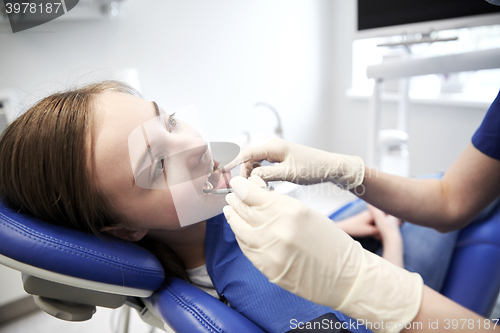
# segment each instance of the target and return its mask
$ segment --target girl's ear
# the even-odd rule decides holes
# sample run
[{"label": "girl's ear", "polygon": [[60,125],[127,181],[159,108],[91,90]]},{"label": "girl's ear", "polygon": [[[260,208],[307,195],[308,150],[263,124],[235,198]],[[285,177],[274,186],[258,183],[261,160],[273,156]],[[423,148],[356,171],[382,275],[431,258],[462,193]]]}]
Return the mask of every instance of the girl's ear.
[{"label": "girl's ear", "polygon": [[140,240],[147,234],[148,230],[146,229],[133,229],[127,228],[123,226],[109,226],[101,229],[102,232],[105,232],[113,236],[129,241],[135,242]]}]

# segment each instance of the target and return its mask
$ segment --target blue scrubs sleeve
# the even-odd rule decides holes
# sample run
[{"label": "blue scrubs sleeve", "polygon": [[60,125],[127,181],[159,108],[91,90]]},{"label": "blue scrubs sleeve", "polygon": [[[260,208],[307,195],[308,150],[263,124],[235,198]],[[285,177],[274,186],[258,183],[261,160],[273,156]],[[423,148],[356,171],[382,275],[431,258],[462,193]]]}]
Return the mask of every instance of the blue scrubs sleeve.
[{"label": "blue scrubs sleeve", "polygon": [[500,160],[500,93],[499,93],[489,109],[480,126],[472,137],[472,143],[478,150],[491,157]]}]

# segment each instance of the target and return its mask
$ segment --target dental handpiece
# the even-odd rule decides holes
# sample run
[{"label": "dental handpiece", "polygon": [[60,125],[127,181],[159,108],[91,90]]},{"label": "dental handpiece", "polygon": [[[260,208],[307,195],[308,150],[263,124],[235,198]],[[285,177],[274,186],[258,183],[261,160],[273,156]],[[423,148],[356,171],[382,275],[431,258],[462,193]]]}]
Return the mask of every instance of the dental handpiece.
[{"label": "dental handpiece", "polygon": [[[203,189],[204,194],[205,193],[214,194],[228,194],[233,192],[233,190],[232,188],[228,188],[226,189]],[[262,187],[264,189],[268,189],[266,190],[273,191],[274,189],[274,187],[270,185]]]}]

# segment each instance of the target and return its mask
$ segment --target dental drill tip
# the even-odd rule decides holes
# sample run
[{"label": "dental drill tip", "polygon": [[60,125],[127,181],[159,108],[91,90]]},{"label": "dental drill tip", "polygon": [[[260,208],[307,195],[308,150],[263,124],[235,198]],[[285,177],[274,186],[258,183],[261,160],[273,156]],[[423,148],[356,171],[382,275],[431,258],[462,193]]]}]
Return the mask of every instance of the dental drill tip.
[{"label": "dental drill tip", "polygon": [[232,188],[226,189],[205,189],[204,187],[203,191],[204,193],[211,194],[226,194],[234,192]]}]

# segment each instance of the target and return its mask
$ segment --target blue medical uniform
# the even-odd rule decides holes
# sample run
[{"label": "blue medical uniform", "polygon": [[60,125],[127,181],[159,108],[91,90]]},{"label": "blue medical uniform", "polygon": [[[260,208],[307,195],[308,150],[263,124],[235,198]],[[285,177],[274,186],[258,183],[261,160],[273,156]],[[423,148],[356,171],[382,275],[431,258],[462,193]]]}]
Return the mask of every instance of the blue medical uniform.
[{"label": "blue medical uniform", "polygon": [[472,144],[481,152],[495,159],[500,160],[500,91],[496,98],[489,108],[480,126],[476,131],[472,138]]},{"label": "blue medical uniform", "polygon": [[500,161],[500,91],[496,98],[490,107],[480,126],[472,137],[472,144],[483,153]]},{"label": "blue medical uniform", "polygon": [[[227,300],[232,308],[252,321],[267,332],[283,333],[295,328],[300,323],[306,323],[326,314],[334,314],[340,322],[345,322],[344,328],[352,332],[372,332],[365,327],[356,325],[356,321],[328,307],[318,305],[293,294],[270,282],[244,255],[239,247],[234,235],[223,214],[221,214],[207,221],[205,244],[206,267],[209,275],[219,295],[223,295]],[[329,332],[339,332],[342,330],[332,330]]]}]

